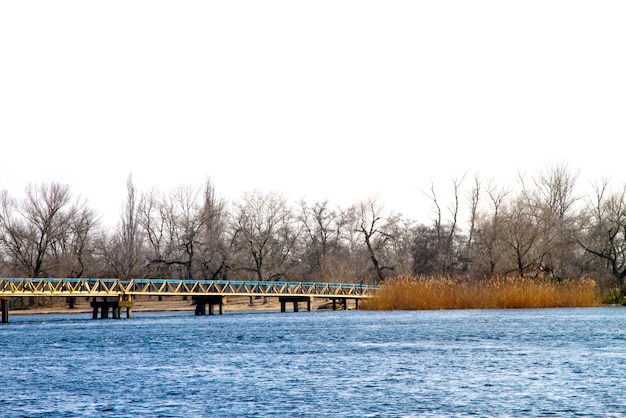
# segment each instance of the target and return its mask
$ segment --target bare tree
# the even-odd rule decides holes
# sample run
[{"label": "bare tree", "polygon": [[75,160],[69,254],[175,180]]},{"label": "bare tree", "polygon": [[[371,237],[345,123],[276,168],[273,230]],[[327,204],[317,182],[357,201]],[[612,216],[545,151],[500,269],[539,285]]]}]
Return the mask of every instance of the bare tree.
[{"label": "bare tree", "polygon": [[408,275],[412,274],[412,257],[413,241],[415,234],[415,221],[405,218],[398,214],[394,214],[389,220],[386,225],[387,233],[393,237],[386,249],[386,256],[389,261],[389,264],[393,266],[393,275]]},{"label": "bare tree", "polygon": [[229,247],[227,244],[227,219],[226,204],[224,200],[216,195],[214,184],[208,179],[204,184],[203,199],[203,204],[200,213],[202,221],[202,229],[200,264],[200,273],[203,278],[216,279],[220,278],[227,279],[231,265],[231,256]]},{"label": "bare tree", "polygon": [[533,187],[529,189],[521,178],[523,203],[534,218],[541,235],[539,244],[542,248],[543,255],[540,261],[543,270],[548,274],[552,275],[556,272],[560,274],[567,274],[572,272],[570,265],[574,259],[577,245],[574,236],[574,228],[577,222],[577,216],[576,205],[583,199],[575,193],[577,178],[577,174],[572,173],[566,165],[555,165],[540,172],[532,180]]},{"label": "bare tree", "polygon": [[595,201],[589,204],[586,211],[587,215],[585,226],[578,234],[578,241],[585,251],[602,261],[603,265],[615,279],[621,289],[625,288],[626,268],[626,187],[614,192],[609,191],[607,179],[600,184],[595,186]]},{"label": "bare tree", "polygon": [[481,199],[481,191],[482,187],[480,179],[478,175],[474,175],[474,185],[467,194],[467,199],[469,206],[469,230],[463,254],[462,271],[465,272],[469,270],[469,267],[472,256],[471,252],[474,242],[478,217],[478,210]]},{"label": "bare tree", "polygon": [[50,254],[50,249],[63,239],[70,227],[73,214],[73,208],[70,204],[71,196],[68,186],[55,183],[50,184],[30,185],[26,188],[26,196],[21,202],[10,198],[6,192],[2,193],[0,204],[2,205],[0,217],[0,241],[9,261],[13,266],[16,272],[31,277],[40,277],[46,274],[49,267],[46,263]]},{"label": "bare tree", "polygon": [[275,193],[263,194],[257,191],[250,193],[245,193],[241,202],[235,206],[236,211],[233,223],[233,243],[235,251],[241,256],[239,269],[253,274],[257,280],[277,279],[288,274],[289,270],[297,261],[294,257],[300,232],[295,219],[283,196]]},{"label": "bare tree", "polygon": [[29,255],[31,251],[28,245],[28,234],[26,228],[17,215],[18,202],[8,194],[6,190],[0,191],[0,241],[2,248],[3,261],[8,274],[21,276],[27,274],[29,263]]},{"label": "bare tree", "polygon": [[300,220],[304,230],[303,241],[303,250],[301,258],[303,263],[307,266],[303,270],[302,275],[310,278],[314,280],[319,280],[329,274],[329,263],[336,264],[339,262],[339,254],[344,247],[341,244],[343,230],[346,226],[345,220],[339,211],[330,208],[330,203],[326,200],[321,202],[317,202],[310,206],[304,200],[300,204]]},{"label": "bare tree", "polygon": [[520,197],[513,202],[511,206],[507,207],[504,214],[503,243],[507,246],[508,250],[505,254],[505,260],[508,267],[507,272],[516,272],[518,275],[523,276],[540,265],[545,253],[544,248],[541,242],[541,233],[540,229],[536,223],[536,218],[523,199]]},{"label": "bare tree", "polygon": [[497,270],[504,256],[503,252],[504,228],[504,216],[502,209],[509,191],[497,186],[490,182],[486,191],[488,207],[485,213],[480,214],[477,220],[476,236],[474,246],[475,250],[473,256],[475,271],[479,272],[482,271],[487,275],[491,275],[504,272]]},{"label": "bare tree", "polygon": [[106,231],[101,234],[96,241],[97,258],[101,267],[101,274],[106,277],[115,277],[125,279],[140,277],[143,269],[143,255],[144,238],[140,230],[138,217],[140,205],[140,200],[130,174],[127,179],[127,195],[123,207],[119,222],[114,231],[110,233]]},{"label": "bare tree", "polygon": [[[328,234],[324,254],[316,280],[351,283],[362,282],[371,274],[370,259],[362,238],[362,234],[358,232],[356,210],[357,204],[346,208],[338,208],[332,212],[334,219],[327,227]],[[306,255],[307,242],[303,246]]]},{"label": "bare tree", "polygon": [[138,224],[145,235],[146,239],[146,246],[145,255],[147,262],[147,274],[152,277],[167,278],[169,274],[168,266],[164,259],[169,258],[171,249],[170,244],[169,228],[167,223],[170,218],[167,206],[164,201],[165,197],[154,188],[143,196],[138,215]]},{"label": "bare tree", "polygon": [[168,195],[153,191],[144,197],[141,208],[140,224],[147,238],[150,250],[147,256],[150,266],[154,267],[151,275],[167,278],[175,277],[185,279],[193,278],[201,247],[201,236],[204,231],[202,189],[190,187],[178,187]]},{"label": "bare tree", "polygon": [[373,266],[375,277],[377,282],[382,282],[390,271],[394,271],[394,266],[390,263],[390,259],[389,255],[390,247],[397,238],[393,233],[401,218],[399,215],[393,214],[386,218],[383,217],[384,207],[375,198],[371,198],[366,201],[359,203],[356,207],[356,231],[361,234],[367,250],[367,253]]},{"label": "bare tree", "polygon": [[96,272],[96,266],[93,258],[94,246],[94,232],[98,225],[98,220],[95,212],[85,204],[81,203],[71,210],[72,216],[69,220],[69,226],[64,236],[58,241],[53,243],[52,248],[54,256],[57,260],[56,276],[63,277],[83,277],[85,273],[92,274]]},{"label": "bare tree", "polygon": [[[453,202],[448,208],[449,216],[449,220],[444,221],[443,210],[437,196],[433,182],[431,188],[427,196],[432,202],[435,216],[433,220],[433,237],[435,250],[433,264],[435,267],[434,273],[443,274],[451,274],[462,267],[462,252],[459,246],[461,239],[458,222],[460,210],[460,201],[461,187],[464,177],[460,179],[456,178],[452,180],[453,190]],[[416,243],[418,249],[421,245],[422,238],[417,237]],[[421,232],[425,232],[424,228],[420,228]],[[427,244],[432,248],[433,244]]]}]

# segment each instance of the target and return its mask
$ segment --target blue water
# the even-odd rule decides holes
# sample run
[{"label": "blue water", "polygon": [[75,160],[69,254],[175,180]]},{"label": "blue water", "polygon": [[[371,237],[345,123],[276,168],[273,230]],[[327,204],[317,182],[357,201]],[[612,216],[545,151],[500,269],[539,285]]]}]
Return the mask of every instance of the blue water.
[{"label": "blue water", "polygon": [[626,308],[588,308],[582,309],[379,312],[360,311],[230,314],[218,316],[197,317],[189,313],[137,314],[131,320],[91,320],[88,315],[11,316],[11,323],[0,326],[0,353],[2,384],[0,395],[0,415],[13,417],[84,416],[219,417],[292,416],[398,417],[403,416],[626,416]]}]

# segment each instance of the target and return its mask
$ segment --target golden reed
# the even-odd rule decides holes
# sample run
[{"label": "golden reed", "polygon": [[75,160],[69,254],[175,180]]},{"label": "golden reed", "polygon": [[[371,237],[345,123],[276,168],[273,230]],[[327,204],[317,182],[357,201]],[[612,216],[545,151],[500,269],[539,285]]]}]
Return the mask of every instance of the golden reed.
[{"label": "golden reed", "polygon": [[363,302],[363,309],[378,310],[425,310],[448,309],[490,309],[568,307],[588,307],[600,305],[600,299],[597,294],[595,281],[587,278],[558,281],[552,279],[499,276],[491,278],[477,279],[468,279],[445,277],[424,277],[402,276],[385,281],[376,293],[374,298]]}]

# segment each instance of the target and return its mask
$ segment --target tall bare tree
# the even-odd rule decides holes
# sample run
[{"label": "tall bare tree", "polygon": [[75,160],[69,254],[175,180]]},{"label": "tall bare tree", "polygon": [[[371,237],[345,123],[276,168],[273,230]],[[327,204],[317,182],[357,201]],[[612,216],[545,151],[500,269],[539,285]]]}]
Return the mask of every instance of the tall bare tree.
[{"label": "tall bare tree", "polygon": [[28,268],[24,260],[28,260],[30,251],[27,244],[27,233],[26,228],[17,215],[17,210],[18,204],[17,200],[10,196],[7,190],[0,191],[0,234],[1,252],[4,266],[5,274],[16,275],[18,276],[27,274]]},{"label": "tall bare tree", "polygon": [[239,269],[252,273],[257,280],[277,279],[286,276],[296,261],[294,258],[296,247],[300,233],[296,220],[287,204],[283,195],[274,193],[263,194],[257,191],[250,193],[245,193],[241,202],[235,205],[235,213],[233,223],[233,241],[235,251],[241,255]]},{"label": "tall bare tree", "polygon": [[492,180],[488,185],[486,191],[488,206],[485,212],[478,215],[474,250],[472,256],[474,268],[474,272],[479,274],[494,275],[498,273],[504,273],[505,271],[498,270],[504,257],[503,240],[504,242],[504,218],[503,207],[510,192],[502,187],[495,185]]},{"label": "tall bare tree", "polygon": [[[434,242],[427,243],[428,248],[435,249],[433,254],[434,258],[431,263],[434,267],[436,274],[452,274],[463,267],[463,247],[461,247],[461,238],[459,223],[460,210],[461,188],[464,178],[465,177],[452,179],[453,193],[453,201],[448,207],[448,220],[444,219],[444,211],[439,200],[433,183],[431,183],[431,190],[425,195],[430,199],[433,206],[434,216],[432,228],[432,234],[428,234]],[[416,237],[416,249],[423,247],[425,235],[421,237]],[[429,228],[420,228],[419,230],[424,234]],[[415,255],[420,251],[416,250]]]},{"label": "tall bare tree", "polygon": [[527,275],[530,271],[535,269],[540,266],[545,254],[545,248],[542,244],[542,238],[541,231],[536,222],[536,218],[534,214],[526,204],[525,200],[520,196],[509,205],[504,212],[504,226],[502,230],[503,234],[502,240],[507,249],[504,260],[507,267],[507,273],[516,273],[521,276]]},{"label": "tall bare tree", "polygon": [[202,243],[200,259],[200,274],[203,278],[212,279],[227,279],[230,271],[232,267],[232,263],[227,234],[228,232],[226,202],[216,194],[215,188],[211,180],[206,180],[203,191],[203,203],[200,214],[202,221]]},{"label": "tall bare tree", "polygon": [[173,277],[185,279],[191,279],[194,274],[194,269],[201,244],[201,235],[203,228],[201,189],[188,186],[175,188],[168,196],[155,190],[145,196],[142,206],[140,221],[148,240],[150,249],[148,259],[151,266],[156,267],[152,274],[161,277]]},{"label": "tall bare tree", "polygon": [[16,272],[31,277],[40,277],[47,274],[51,266],[46,264],[50,255],[50,249],[64,238],[70,227],[74,209],[71,203],[72,197],[68,186],[57,183],[30,185],[26,188],[26,196],[21,202],[9,197],[8,193],[3,192],[0,201],[1,207],[0,222],[0,242]]},{"label": "tall bare tree", "polygon": [[144,265],[143,258],[144,238],[140,230],[138,217],[141,198],[138,194],[132,179],[132,175],[129,175],[126,182],[127,190],[126,201],[124,202],[119,222],[113,231],[104,231],[96,241],[97,258],[101,266],[101,276],[127,279],[141,277]]},{"label": "tall bare tree", "polygon": [[463,251],[462,262],[462,267],[461,269],[464,273],[468,271],[473,257],[472,250],[475,238],[479,212],[479,205],[481,201],[482,189],[482,184],[477,173],[474,177],[474,183],[471,189],[467,193],[467,200],[469,208],[469,225],[466,243]]},{"label": "tall bare tree", "polygon": [[342,241],[343,229],[347,226],[344,218],[339,211],[331,208],[329,201],[327,200],[308,205],[304,200],[300,204],[300,218],[303,228],[303,244],[302,261],[305,265],[302,275],[312,280],[321,280],[331,274],[336,275],[329,264],[340,264],[339,255],[343,248]]},{"label": "tall bare tree", "polygon": [[358,204],[355,209],[356,219],[356,230],[361,236],[366,247],[368,256],[372,264],[377,282],[382,282],[389,273],[393,271],[395,267],[391,262],[390,252],[394,242],[398,237],[393,233],[397,231],[396,225],[400,222],[401,216],[394,214],[384,218],[384,206],[375,198],[371,198]]},{"label": "tall bare tree", "polygon": [[532,187],[527,187],[522,179],[522,194],[525,206],[534,217],[541,236],[538,244],[542,247],[541,251],[543,255],[540,261],[544,271],[549,274],[568,274],[572,272],[571,263],[576,257],[576,241],[574,237],[574,229],[577,223],[578,212],[577,205],[583,200],[576,192],[577,174],[571,172],[566,165],[560,164],[545,169],[532,178]]},{"label": "tall bare tree", "polygon": [[615,279],[619,287],[625,292],[626,266],[626,187],[616,191],[610,191],[607,179],[600,184],[595,186],[595,201],[590,202],[586,211],[587,217],[584,228],[578,233],[578,241],[585,251],[600,260],[603,266]]},{"label": "tall bare tree", "polygon": [[71,210],[72,216],[69,220],[69,224],[65,234],[60,240],[54,242],[51,247],[53,257],[57,260],[56,267],[53,274],[59,277],[84,277],[85,274],[91,275],[97,272],[96,264],[93,257],[95,241],[95,232],[99,225],[99,221],[95,212],[84,203],[80,203]]}]

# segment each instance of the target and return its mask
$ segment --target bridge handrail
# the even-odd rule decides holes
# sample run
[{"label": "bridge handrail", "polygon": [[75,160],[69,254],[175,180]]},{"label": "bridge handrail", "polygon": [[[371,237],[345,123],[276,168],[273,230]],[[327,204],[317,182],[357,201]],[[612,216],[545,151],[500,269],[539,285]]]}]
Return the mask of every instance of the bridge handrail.
[{"label": "bridge handrail", "polygon": [[[185,294],[203,292],[189,290],[199,287],[220,289],[208,293],[265,294],[286,294],[290,293],[337,296],[347,295],[356,296],[362,296],[377,289],[377,285],[349,283],[278,281],[205,280],[155,279],[75,278],[0,278],[0,294],[29,293],[49,294],[62,293],[120,294],[129,293],[146,293]],[[171,291],[174,286],[177,290]]]},{"label": "bridge handrail", "polygon": [[140,284],[156,283],[160,284],[167,283],[179,283],[192,284],[196,283],[226,285],[230,284],[237,285],[264,285],[262,286],[275,285],[304,286],[328,286],[342,288],[340,287],[372,288],[376,288],[379,286],[371,284],[351,283],[316,282],[281,281],[260,281],[248,280],[244,281],[238,280],[223,280],[197,279],[147,279],[131,279],[127,280],[119,279],[123,282],[127,282],[131,280],[135,283]]}]

